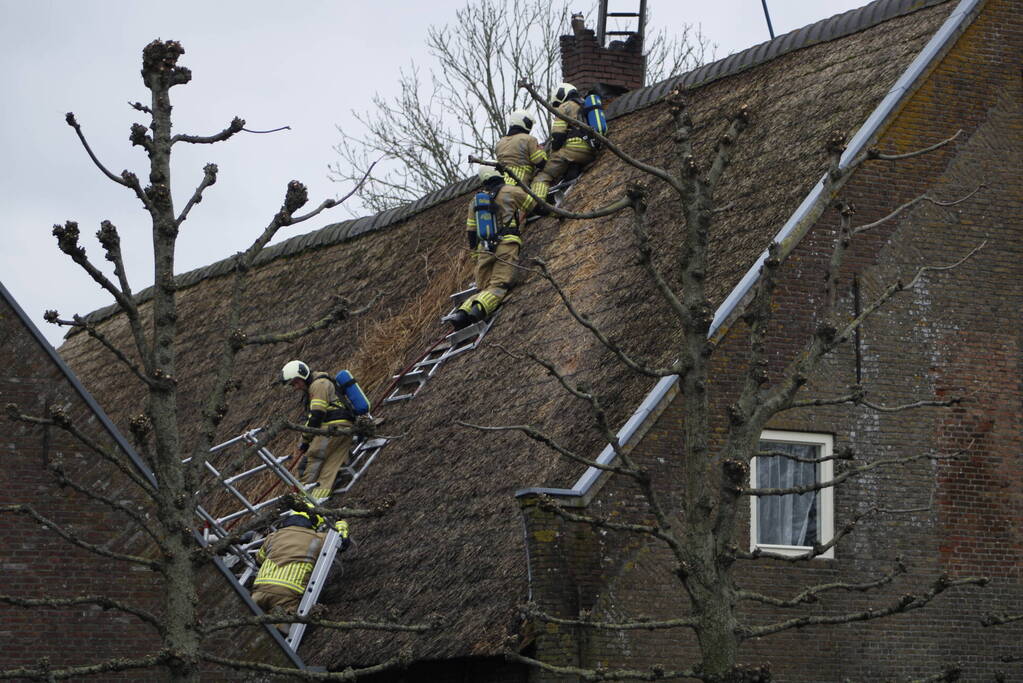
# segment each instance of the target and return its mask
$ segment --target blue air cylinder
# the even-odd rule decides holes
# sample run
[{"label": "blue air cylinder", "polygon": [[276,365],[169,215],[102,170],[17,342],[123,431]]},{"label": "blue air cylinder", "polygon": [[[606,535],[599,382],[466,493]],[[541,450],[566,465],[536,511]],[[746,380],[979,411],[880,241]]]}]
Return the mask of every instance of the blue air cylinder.
[{"label": "blue air cylinder", "polygon": [[344,394],[355,415],[360,415],[367,414],[370,409],[370,403],[364,392],[351,373],[346,369],[338,372],[335,378],[338,387]]},{"label": "blue air cylinder", "polygon": [[474,209],[476,217],[478,238],[482,242],[492,242],[497,240],[498,234],[496,211],[496,207],[492,196],[487,192],[479,192],[475,195],[474,202]]},{"label": "blue air cylinder", "polygon": [[588,125],[602,135],[606,134],[608,129],[605,114],[602,107],[602,101],[600,96],[596,94],[590,94],[584,100],[583,110],[586,116],[586,121]]}]

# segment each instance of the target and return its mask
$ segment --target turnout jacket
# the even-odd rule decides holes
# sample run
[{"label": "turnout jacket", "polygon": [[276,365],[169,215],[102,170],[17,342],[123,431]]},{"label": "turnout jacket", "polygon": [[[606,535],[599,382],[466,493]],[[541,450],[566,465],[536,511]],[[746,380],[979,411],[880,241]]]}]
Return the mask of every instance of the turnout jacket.
[{"label": "turnout jacket", "polygon": [[254,582],[254,587],[265,586],[280,586],[294,591],[300,594],[304,592],[326,535],[301,526],[288,526],[278,530],[268,536],[257,554],[257,560],[262,563]]},{"label": "turnout jacket", "polygon": [[[561,136],[565,137],[564,147],[571,149],[583,151],[591,151],[592,147],[583,136],[583,131],[576,127],[572,126],[566,121],[560,118],[554,117],[551,128],[552,134],[552,139],[556,140]],[[557,107],[557,111],[572,121],[582,121],[582,106],[574,100],[567,100]],[[556,148],[561,146],[556,144]]]},{"label": "turnout jacket", "polygon": [[[547,154],[532,135],[525,133],[516,133],[511,135],[506,135],[498,140],[494,149],[497,161],[518,177],[524,184],[528,185],[539,167],[547,160]],[[508,172],[504,175],[506,184],[513,185],[518,184]]]},{"label": "turnout jacket", "polygon": [[[338,395],[333,377],[329,373],[319,372],[313,372],[311,378],[308,389],[308,411],[305,426],[312,428],[318,428],[335,425],[350,426],[354,418],[348,407]],[[302,448],[306,449],[314,438],[313,434],[301,434]]]}]

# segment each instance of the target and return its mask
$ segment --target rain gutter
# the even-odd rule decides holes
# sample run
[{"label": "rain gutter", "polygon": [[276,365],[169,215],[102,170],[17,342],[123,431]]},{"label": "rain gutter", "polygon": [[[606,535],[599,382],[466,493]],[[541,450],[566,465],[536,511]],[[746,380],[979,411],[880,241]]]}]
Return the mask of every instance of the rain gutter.
[{"label": "rain gutter", "polygon": [[[839,162],[839,168],[846,168],[878,135],[885,124],[916,89],[922,78],[972,21],[975,12],[987,0],[962,0],[881,101],[850,141]],[[787,255],[823,213],[827,199],[825,192],[826,176],[822,176],[774,238]],[[739,307],[751,294],[768,253],[765,249],[717,309],[708,333],[708,339],[726,331],[725,323],[735,315]],[[616,436],[620,446],[625,446],[676,385],[678,380],[677,374],[660,379]],[[590,466],[570,489],[534,487],[517,491],[515,496],[546,495],[570,498],[581,498],[588,495],[604,470]],[[595,460],[598,465],[609,465],[615,458],[614,450],[609,443]]]}]

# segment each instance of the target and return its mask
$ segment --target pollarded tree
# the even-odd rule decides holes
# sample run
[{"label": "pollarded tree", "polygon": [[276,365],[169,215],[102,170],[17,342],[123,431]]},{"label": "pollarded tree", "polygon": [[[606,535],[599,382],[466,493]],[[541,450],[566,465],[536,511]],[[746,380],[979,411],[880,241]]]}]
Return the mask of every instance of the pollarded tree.
[{"label": "pollarded tree", "polygon": [[[516,85],[521,78],[536,79],[546,94],[561,80],[559,37],[569,26],[570,2],[547,3],[542,0],[469,0],[450,24],[428,28],[426,46],[437,65],[425,74],[414,65],[399,75],[397,96],[375,95],[371,110],[351,113],[363,130],[360,134],[338,125],[341,140],[334,148],[340,158],[329,167],[332,180],[351,183],[365,176],[374,160],[385,160],[356,193],[366,208],[377,212],[412,201],[464,178],[471,172],[465,160],[468,154],[491,156],[494,143],[505,131],[507,115],[515,109],[530,107],[531,101]],[[660,31],[647,36],[647,83],[655,82],[699,66],[713,56],[713,47],[697,28],[684,24],[676,35]],[[535,134],[546,133],[546,120]]]},{"label": "pollarded tree", "polygon": [[[764,501],[824,491],[887,468],[951,460],[964,454],[927,451],[881,457],[844,450],[823,458],[761,444],[766,426],[785,411],[813,406],[856,406],[881,414],[957,405],[963,399],[929,397],[899,405],[889,405],[857,385],[829,396],[807,395],[808,382],[857,331],[896,297],[925,283],[935,272],[955,269],[984,247],[983,243],[941,265],[921,264],[911,277],[892,281],[852,316],[840,308],[843,262],[852,241],[924,203],[948,208],[969,200],[975,192],[947,202],[924,194],[898,207],[882,220],[854,226],[855,211],[838,195],[854,171],[877,160],[896,163],[940,149],[959,135],[908,154],[886,154],[871,149],[843,163],[844,135],[827,140],[827,166],[822,194],[841,218],[826,272],[822,305],[813,314],[817,324],[802,348],[780,368],[769,340],[772,323],[783,313],[774,297],[780,270],[795,247],[792,242],[770,245],[753,292],[739,318],[750,341],[737,371],[739,389],[727,408],[727,433],[715,433],[714,393],[724,391],[712,375],[720,339],[711,335],[714,312],[708,296],[708,245],[715,218],[731,208],[722,179],[752,117],[745,107],[734,113],[709,160],[698,160],[694,145],[694,128],[682,89],[668,94],[674,162],[670,169],[643,162],[589,128],[608,151],[652,183],[667,184],[678,226],[680,259],[669,273],[657,264],[647,216],[649,189],[632,182],[619,200],[587,214],[546,207],[563,220],[590,220],[624,211],[630,215],[639,263],[651,280],[674,327],[674,361],[658,368],[637,357],[582,310],[545,262],[537,258],[531,271],[554,288],[572,318],[632,372],[654,379],[677,376],[681,417],[676,456],[681,477],[669,498],[660,489],[651,464],[642,462],[619,441],[605,408],[610,397],[581,384],[537,351],[524,354],[557,380],[564,392],[587,405],[596,429],[615,457],[599,463],[557,440],[540,426],[460,424],[482,431],[517,431],[573,461],[631,481],[644,502],[644,514],[632,520],[569,509],[552,497],[541,496],[538,505],[567,522],[590,526],[596,531],[634,535],[664,546],[673,561],[677,593],[690,610],[670,618],[633,617],[623,620],[553,614],[534,604],[524,608],[524,615],[554,628],[609,631],[689,629],[698,645],[698,661],[671,669],[601,669],[530,658],[513,651],[507,655],[553,675],[595,680],[694,678],[709,681],[770,680],[769,669],[740,667],[742,643],[807,626],[843,624],[871,620],[924,608],[948,589],[987,583],[984,577],[939,578],[902,596],[879,599],[871,608],[833,615],[810,611],[769,623],[748,624],[741,605],[751,603],[798,610],[836,592],[881,590],[908,569],[898,560],[889,571],[861,583],[836,582],[806,586],[792,598],[777,598],[741,587],[736,570],[741,563],[769,558],[788,563],[804,563],[825,554],[852,534],[865,519],[883,515],[900,516],[921,510],[872,507],[843,522],[830,539],[818,539],[808,550],[796,554],[740,548],[743,514],[752,496]],[[820,466],[825,460],[840,463],[832,477],[765,487],[751,481],[750,468],[759,458]],[[536,102],[558,117],[533,84],[522,83]],[[953,667],[937,677],[954,677]]]},{"label": "pollarded tree", "polygon": [[[87,541],[77,529],[54,521],[34,502],[0,506],[0,514],[26,516],[81,549],[156,575],[161,587],[159,611],[151,612],[130,603],[95,594],[68,597],[0,595],[0,602],[30,609],[92,605],[134,616],[156,633],[156,650],[81,666],[42,661],[38,666],[0,672],[0,677],[45,680],[160,667],[175,681],[199,680],[201,666],[210,664],[299,677],[310,677],[310,672],[272,666],[259,661],[239,660],[203,647],[206,639],[233,628],[296,621],[333,628],[424,631],[428,626],[373,622],[340,624],[316,618],[278,616],[239,616],[205,624],[200,615],[197,587],[199,572],[248,530],[264,528],[279,510],[271,506],[215,543],[201,548],[194,534],[196,507],[205,491],[201,476],[219,423],[228,412],[237,356],[248,347],[290,342],[359,314],[341,297],[325,304],[322,316],[299,329],[260,332],[242,318],[248,274],[259,252],[283,229],[308,221],[345,200],[326,199],[307,213],[299,213],[308,201],[306,188],[298,181],[289,182],[282,206],[250,246],[234,257],[230,300],[222,319],[219,359],[207,385],[200,424],[186,427],[198,437],[186,447],[182,437],[186,429],[179,412],[177,283],[174,270],[176,240],[192,210],[217,179],[217,165],[207,164],[202,178],[182,209],[176,208],[171,193],[171,154],[176,144],[219,144],[246,130],[244,120],[235,117],[223,131],[207,136],[172,133],[170,89],[190,82],[191,71],[177,62],[184,51],[179,42],[155,40],[143,49],[142,76],[151,101],[131,105],[150,118],[149,125],[133,124],[129,140],[148,154],[147,186],[130,170],[115,175],[103,165],[89,145],[73,113],[65,117],[96,166],[107,178],[130,191],[143,205],[151,225],[155,283],[149,308],[144,310],[131,289],[116,227],[105,220],[96,234],[115,275],[109,278],[88,256],[79,242],[79,226],[71,221],[53,228],[59,247],[117,302],[127,320],[134,348],[122,349],[86,318],[62,319],[56,311],[47,311],[46,321],[86,332],[109,351],[128,380],[124,390],[138,393],[140,412],[131,422],[139,453],[151,471],[139,470],[121,451],[104,446],[59,408],[46,415],[28,415],[13,404],[6,406],[9,418],[23,423],[60,429],[72,434],[99,460],[114,466],[133,487],[133,493],[112,497],[98,487],[81,483],[74,472],[58,460],[50,464],[58,485],[70,488],[133,525],[146,542],[143,551],[130,552]],[[375,510],[317,508],[330,519],[378,514]],[[317,679],[355,680],[366,671],[350,671],[334,674],[317,673]],[[375,673],[400,663],[400,656],[368,670]]]}]

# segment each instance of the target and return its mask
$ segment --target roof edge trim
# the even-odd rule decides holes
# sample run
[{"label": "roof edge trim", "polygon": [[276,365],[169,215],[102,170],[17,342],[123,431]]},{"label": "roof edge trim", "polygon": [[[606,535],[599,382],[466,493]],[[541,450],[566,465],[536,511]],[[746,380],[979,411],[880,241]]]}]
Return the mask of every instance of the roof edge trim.
[{"label": "roof edge trim", "polygon": [[[960,0],[959,4],[918,54],[849,142],[839,165],[844,168],[867,147],[868,143],[877,136],[889,118],[913,91],[920,80],[972,20],[975,12],[986,0]],[[816,221],[814,209],[820,205],[823,198],[824,182],[823,176],[800,204],[773,240],[780,244],[786,243],[790,250]],[[724,325],[735,313],[738,306],[751,292],[767,254],[766,248],[717,309],[708,334],[709,338],[724,332]],[[654,412],[678,381],[677,375],[661,378],[643,401],[640,406],[616,435],[620,446],[625,446],[650,414]],[[546,495],[571,498],[585,496],[605,472],[591,465],[570,489],[534,487],[516,491],[516,497],[531,495]],[[601,451],[595,462],[601,465],[608,465],[615,459],[615,452],[610,444]]]}]

